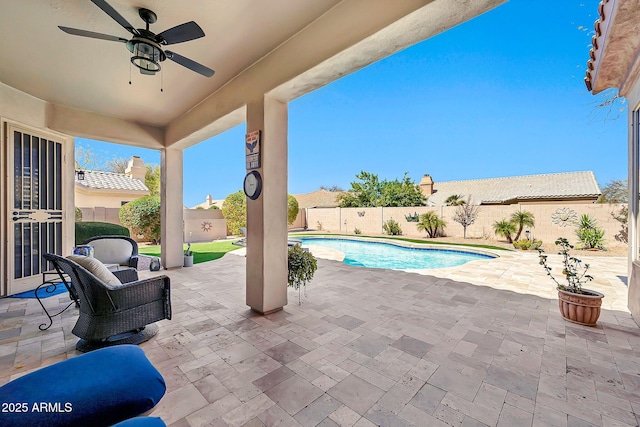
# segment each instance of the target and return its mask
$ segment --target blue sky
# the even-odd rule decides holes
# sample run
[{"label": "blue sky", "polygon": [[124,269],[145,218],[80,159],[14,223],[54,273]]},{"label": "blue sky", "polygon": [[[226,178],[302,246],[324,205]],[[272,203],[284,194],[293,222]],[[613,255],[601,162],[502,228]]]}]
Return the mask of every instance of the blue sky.
[{"label": "blue sky", "polygon": [[[356,174],[362,170],[378,174],[381,179],[401,178],[406,171],[416,183],[426,173],[439,181],[587,170],[593,170],[600,185],[627,177],[626,105],[618,103],[610,111],[597,105],[605,98],[588,93],[583,81],[599,0],[510,0],[505,5],[293,101],[289,105],[289,194],[314,191],[320,187],[337,185],[348,190]],[[186,150],[184,154],[184,202],[187,207],[203,202],[208,193],[218,200],[241,188],[244,175],[244,124]],[[77,139],[77,144],[91,149],[105,159],[139,155],[148,163],[159,163],[159,152]]]}]

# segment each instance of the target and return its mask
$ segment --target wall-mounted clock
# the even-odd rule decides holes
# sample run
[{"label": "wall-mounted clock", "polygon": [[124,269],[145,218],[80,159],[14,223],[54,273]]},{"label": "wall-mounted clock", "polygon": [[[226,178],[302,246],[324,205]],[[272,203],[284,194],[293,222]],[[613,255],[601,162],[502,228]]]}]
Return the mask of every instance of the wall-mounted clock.
[{"label": "wall-mounted clock", "polygon": [[259,172],[254,170],[250,172],[245,176],[243,188],[245,193],[248,198],[252,200],[256,200],[260,196],[262,188],[262,180],[261,176]]}]

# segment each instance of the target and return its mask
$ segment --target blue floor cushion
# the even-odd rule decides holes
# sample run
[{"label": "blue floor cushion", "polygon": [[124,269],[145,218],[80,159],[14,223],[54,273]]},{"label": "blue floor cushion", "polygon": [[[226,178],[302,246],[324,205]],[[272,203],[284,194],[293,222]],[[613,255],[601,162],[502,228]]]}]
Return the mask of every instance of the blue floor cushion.
[{"label": "blue floor cushion", "polygon": [[48,366],[18,378],[0,387],[0,425],[5,426],[103,426],[108,426],[142,414],[155,406],[163,396],[166,390],[164,379],[146,357],[142,349],[132,345],[122,345],[100,349]]},{"label": "blue floor cushion", "polygon": [[161,418],[154,417],[137,417],[127,420],[123,421],[113,426],[114,427],[166,427],[166,425]]}]

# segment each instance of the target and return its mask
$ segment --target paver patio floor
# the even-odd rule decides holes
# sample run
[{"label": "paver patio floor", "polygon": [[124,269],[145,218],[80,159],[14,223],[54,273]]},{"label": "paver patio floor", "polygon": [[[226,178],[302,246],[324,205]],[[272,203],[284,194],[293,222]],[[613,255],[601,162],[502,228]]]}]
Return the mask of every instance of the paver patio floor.
[{"label": "paver patio floor", "polygon": [[[334,261],[318,260],[318,270],[302,305],[297,304],[297,292],[289,290],[289,303],[284,310],[267,316],[255,315],[245,304],[245,258],[229,254],[219,260],[165,273],[172,278],[173,320],[159,322],[160,334],[141,346],[167,382],[167,393],[153,413],[172,426],[409,426],[638,426],[640,410],[640,330],[626,309],[626,258],[597,258],[592,261],[593,287],[607,295],[598,327],[590,328],[563,321],[558,313],[557,298],[534,253],[501,253],[501,258],[420,274],[352,267]],[[77,355],[74,348],[77,338],[70,333],[75,321],[75,309],[71,309],[46,332],[37,330],[44,317],[35,299],[0,299],[0,385],[35,368]],[[51,309],[62,305],[69,297],[56,295],[45,300]]]}]

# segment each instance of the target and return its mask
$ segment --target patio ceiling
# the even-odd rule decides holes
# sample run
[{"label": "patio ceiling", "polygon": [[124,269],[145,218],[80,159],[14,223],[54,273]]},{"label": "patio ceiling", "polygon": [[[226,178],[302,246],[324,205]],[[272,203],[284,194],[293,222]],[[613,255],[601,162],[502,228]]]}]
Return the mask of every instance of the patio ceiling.
[{"label": "patio ceiling", "polygon": [[405,0],[401,2],[382,0],[268,0],[236,0],[232,1],[192,0],[181,2],[166,0],[108,0],[109,4],[136,28],[144,28],[137,9],[144,7],[155,11],[159,20],[149,28],[157,33],[191,20],[196,21],[207,35],[203,38],[175,45],[168,48],[215,70],[214,77],[206,78],[168,60],[162,63],[162,77],[141,75],[129,62],[130,54],[121,43],[71,36],[58,29],[58,25],[129,38],[130,34],[89,0],[56,0],[40,1],[4,0],[0,17],[0,84],[1,94],[11,94],[11,87],[45,102],[47,127],[67,134],[155,148],[174,146],[184,148],[244,121],[244,106],[247,101],[267,93],[284,101],[293,99],[406,47],[474,17],[500,4],[506,0]]}]

